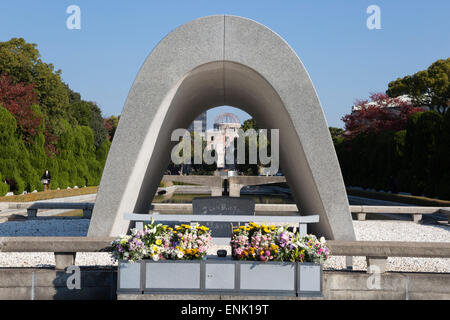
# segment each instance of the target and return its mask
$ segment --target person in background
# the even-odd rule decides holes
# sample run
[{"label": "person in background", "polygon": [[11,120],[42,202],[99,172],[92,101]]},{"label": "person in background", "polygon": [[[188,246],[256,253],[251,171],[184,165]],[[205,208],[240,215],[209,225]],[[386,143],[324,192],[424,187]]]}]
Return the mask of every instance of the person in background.
[{"label": "person in background", "polygon": [[41,176],[41,180],[44,186],[44,192],[48,190],[49,190],[49,188],[51,177],[50,172],[46,169],[42,177]]}]

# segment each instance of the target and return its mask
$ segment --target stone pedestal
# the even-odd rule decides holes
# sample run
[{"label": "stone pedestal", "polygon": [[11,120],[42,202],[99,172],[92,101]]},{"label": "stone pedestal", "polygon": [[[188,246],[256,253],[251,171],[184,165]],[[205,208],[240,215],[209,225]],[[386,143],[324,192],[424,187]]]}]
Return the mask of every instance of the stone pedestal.
[{"label": "stone pedestal", "polygon": [[389,257],[366,257],[367,265],[367,272],[370,273],[384,273],[386,272],[387,258]]},{"label": "stone pedestal", "polygon": [[76,253],[72,252],[67,253],[67,252],[63,253],[59,252],[55,252],[54,255],[55,255],[55,259],[56,269],[61,270],[63,270],[69,266],[74,265],[75,263]]}]

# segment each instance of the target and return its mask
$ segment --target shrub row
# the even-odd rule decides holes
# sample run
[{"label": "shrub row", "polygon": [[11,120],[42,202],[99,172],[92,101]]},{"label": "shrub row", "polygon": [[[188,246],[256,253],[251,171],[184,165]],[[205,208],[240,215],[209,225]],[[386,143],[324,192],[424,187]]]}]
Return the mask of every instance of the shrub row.
[{"label": "shrub row", "polygon": [[450,111],[443,115],[433,111],[413,114],[408,120],[406,130],[394,132],[387,131],[379,133],[373,133],[361,134],[350,140],[336,141],[335,146],[345,183],[349,186],[358,186],[377,190],[409,192],[414,195],[422,195],[450,200]]},{"label": "shrub row", "polygon": [[101,177],[102,172],[110,144],[106,139],[98,149],[94,144],[94,135],[92,129],[87,126],[71,126],[66,120],[62,121],[62,130],[58,142],[58,154],[51,157],[47,156],[44,146],[44,124],[39,133],[34,136],[32,143],[28,144],[24,142],[21,136],[21,131],[18,127],[15,119],[8,110],[0,106],[0,197],[12,190],[15,194],[20,194],[26,191],[30,192],[34,190],[42,191],[43,189],[40,179],[46,168],[51,172],[51,189],[64,188],[77,186],[81,187],[98,185]]}]

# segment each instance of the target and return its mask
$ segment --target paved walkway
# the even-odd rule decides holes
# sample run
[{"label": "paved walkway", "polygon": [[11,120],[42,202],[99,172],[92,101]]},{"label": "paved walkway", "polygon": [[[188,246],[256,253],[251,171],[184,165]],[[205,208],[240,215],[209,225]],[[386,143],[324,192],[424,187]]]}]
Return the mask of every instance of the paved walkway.
[{"label": "paved walkway", "polygon": [[[33,202],[3,202],[1,206],[5,209],[0,210],[0,222],[7,220],[9,216],[10,217],[14,215],[17,216],[27,216],[27,207]],[[58,202],[90,202],[95,203],[96,198],[96,194],[90,194],[86,195],[82,195],[70,197],[58,198],[43,200],[36,201],[33,203]],[[39,210],[39,216],[49,216],[61,214],[73,210],[67,210]]]}]

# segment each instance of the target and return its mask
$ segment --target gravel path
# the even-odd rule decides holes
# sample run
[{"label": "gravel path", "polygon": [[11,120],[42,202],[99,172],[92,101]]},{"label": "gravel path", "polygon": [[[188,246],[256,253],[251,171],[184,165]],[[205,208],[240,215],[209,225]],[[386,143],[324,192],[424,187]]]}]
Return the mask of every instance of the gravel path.
[{"label": "gravel path", "polygon": [[[441,225],[422,225],[407,221],[372,221],[353,221],[357,240],[390,241],[443,242],[450,242],[450,227]],[[69,220],[56,220],[43,220],[15,221],[0,223],[0,236],[86,236],[90,220],[85,219]],[[387,271],[444,272],[450,273],[450,259],[424,258],[388,258]],[[0,267],[48,267],[55,265],[53,253],[0,253]],[[108,253],[78,253],[75,264],[86,266],[105,266],[113,264]],[[345,269],[345,257],[331,257],[324,266],[324,270]],[[354,257],[354,270],[366,270],[367,266],[364,257]],[[218,249],[227,249],[230,253],[229,246],[215,246],[207,252],[214,255]]]}]

